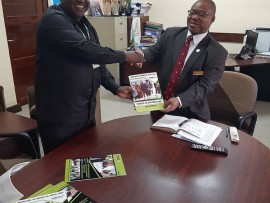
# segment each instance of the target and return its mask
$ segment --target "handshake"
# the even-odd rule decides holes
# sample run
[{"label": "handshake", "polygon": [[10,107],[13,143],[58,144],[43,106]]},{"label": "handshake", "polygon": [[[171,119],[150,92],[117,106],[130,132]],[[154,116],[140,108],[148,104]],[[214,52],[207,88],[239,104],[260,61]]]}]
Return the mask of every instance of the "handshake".
[{"label": "handshake", "polygon": [[143,52],[139,49],[137,49],[133,51],[125,51],[126,57],[126,62],[131,64],[131,65],[135,64],[135,66],[140,67],[141,67],[143,63],[145,60],[144,61],[144,56]]}]

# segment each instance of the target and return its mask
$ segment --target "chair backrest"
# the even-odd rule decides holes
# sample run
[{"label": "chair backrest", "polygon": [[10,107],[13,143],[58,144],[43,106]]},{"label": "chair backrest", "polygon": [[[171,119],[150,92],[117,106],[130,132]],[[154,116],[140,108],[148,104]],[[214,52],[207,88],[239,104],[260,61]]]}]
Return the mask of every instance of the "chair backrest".
[{"label": "chair backrest", "polygon": [[32,85],[28,87],[27,86],[26,91],[28,102],[29,108],[30,108],[35,105],[35,94],[34,90],[35,92],[34,85]]},{"label": "chair backrest", "polygon": [[26,88],[26,93],[28,101],[28,105],[29,109],[30,118],[35,119],[36,119],[36,115],[35,100],[35,92],[34,85],[32,85]]},{"label": "chair backrest", "polygon": [[[26,88],[26,92],[28,101],[29,111],[30,116],[32,119],[36,119],[35,101],[35,90],[34,85],[33,85]],[[96,124],[101,123],[101,114],[100,97],[100,89],[99,89],[96,95],[96,111],[95,115],[96,119]]]},{"label": "chair backrest", "polygon": [[0,87],[0,112],[2,112],[6,111],[6,107],[4,93],[4,89],[1,85]]},{"label": "chair backrest", "polygon": [[6,170],[6,169],[2,163],[0,159],[0,176],[7,171]]},{"label": "chair backrest", "polygon": [[[242,73],[229,71],[225,71],[222,77],[216,87],[213,93],[208,94],[208,101],[211,113],[211,119],[217,121],[230,125],[235,126],[240,116],[250,112],[254,112],[256,101],[258,89],[256,81],[251,77]],[[244,128],[249,125],[249,121],[244,124]]]},{"label": "chair backrest", "polygon": [[101,122],[101,109],[100,94],[100,89],[99,89],[96,95],[96,109],[95,114],[96,124],[102,123]]}]

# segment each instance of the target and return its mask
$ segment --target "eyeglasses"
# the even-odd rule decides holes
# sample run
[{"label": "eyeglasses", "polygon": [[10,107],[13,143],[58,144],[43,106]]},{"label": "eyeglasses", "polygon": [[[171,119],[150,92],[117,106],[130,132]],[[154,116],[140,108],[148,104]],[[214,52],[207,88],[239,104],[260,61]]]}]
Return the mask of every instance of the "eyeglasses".
[{"label": "eyeglasses", "polygon": [[214,15],[203,11],[189,10],[188,11],[188,15],[191,16],[197,15],[199,17],[213,16]]}]

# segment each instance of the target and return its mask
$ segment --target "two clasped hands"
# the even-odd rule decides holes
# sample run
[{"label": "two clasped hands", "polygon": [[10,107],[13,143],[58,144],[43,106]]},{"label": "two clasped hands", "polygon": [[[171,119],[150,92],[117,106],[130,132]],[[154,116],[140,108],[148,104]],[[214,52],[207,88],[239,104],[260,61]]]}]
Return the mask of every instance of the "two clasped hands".
[{"label": "two clasped hands", "polygon": [[[133,66],[134,65],[140,68],[142,65],[144,61],[144,56],[143,52],[139,49],[135,49],[134,51],[125,51],[126,58],[125,62],[129,63]],[[120,86],[122,87],[118,88],[117,93],[118,96],[125,99],[133,99],[132,94],[132,90],[130,86]]]},{"label": "two clasped hands", "polygon": [[127,51],[125,52],[126,56],[126,62],[131,64],[133,67],[133,65],[137,67],[141,68],[144,61],[145,61],[144,58],[144,54],[140,49],[136,49],[133,51]]}]

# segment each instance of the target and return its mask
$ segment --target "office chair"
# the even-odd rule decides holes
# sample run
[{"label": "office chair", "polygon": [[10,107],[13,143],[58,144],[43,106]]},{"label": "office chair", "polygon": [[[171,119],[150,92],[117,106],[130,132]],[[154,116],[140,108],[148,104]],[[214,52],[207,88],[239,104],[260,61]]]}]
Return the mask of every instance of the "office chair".
[{"label": "office chair", "polygon": [[0,86],[0,112],[2,112],[6,111],[6,106],[4,96],[4,90],[2,86]]},{"label": "office chair", "polygon": [[208,99],[209,106],[211,113],[212,120],[229,125],[230,126],[234,126],[241,130],[246,132],[252,136],[253,135],[257,119],[257,114],[254,112],[256,101],[258,89],[257,84],[255,80],[249,76],[238,72],[225,71],[221,79],[217,85],[214,91],[208,95],[207,99]]},{"label": "office chair", "polygon": [[[36,114],[35,97],[35,92],[34,85],[33,85],[26,88],[26,92],[28,101],[29,112],[30,118],[35,119],[36,119]],[[101,122],[101,114],[100,97],[100,89],[99,89],[96,95],[96,114],[95,112],[96,124],[102,123]]]},{"label": "office chair", "polygon": [[[30,139],[24,139],[27,138],[23,136],[18,134],[19,135],[15,134],[10,135],[2,134],[0,130],[0,174],[11,168],[13,166],[19,163],[27,161],[31,161],[35,158],[37,158],[36,150],[31,139],[32,138],[26,137]],[[2,86],[0,86],[0,112],[2,112],[6,111],[6,107],[4,95],[4,90]]]},{"label": "office chair", "polygon": [[36,113],[35,98],[35,92],[34,85],[32,85],[26,88],[26,93],[28,102],[29,114],[31,119],[35,119],[36,121]]},{"label": "office chair", "polygon": [[100,94],[100,87],[96,95],[96,110],[95,114],[96,124],[100,124],[101,122],[101,109]]}]

